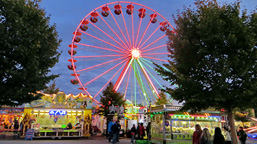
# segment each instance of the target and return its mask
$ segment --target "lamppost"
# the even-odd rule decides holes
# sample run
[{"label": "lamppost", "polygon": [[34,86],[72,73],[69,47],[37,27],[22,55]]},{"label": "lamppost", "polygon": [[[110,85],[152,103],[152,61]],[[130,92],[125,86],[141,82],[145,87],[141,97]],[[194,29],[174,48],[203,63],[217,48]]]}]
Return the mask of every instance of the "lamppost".
[{"label": "lamppost", "polygon": [[[151,131],[153,131],[151,130],[151,101],[149,101],[149,111],[146,112],[148,113],[148,135],[147,135],[147,140],[148,140],[148,142],[150,141],[150,137],[151,137]],[[150,125],[149,124],[150,123]],[[150,127],[149,127],[150,126]]]}]

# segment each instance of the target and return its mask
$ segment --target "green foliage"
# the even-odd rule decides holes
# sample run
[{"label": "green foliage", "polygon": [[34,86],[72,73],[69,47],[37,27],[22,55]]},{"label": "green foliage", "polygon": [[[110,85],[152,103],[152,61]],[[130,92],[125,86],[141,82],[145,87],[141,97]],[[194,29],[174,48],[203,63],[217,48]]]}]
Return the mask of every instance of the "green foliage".
[{"label": "green foliage", "polygon": [[56,94],[60,91],[59,88],[56,88],[56,85],[54,81],[52,84],[47,87],[47,88],[43,90],[44,93],[49,94]]},{"label": "green foliage", "polygon": [[[189,109],[196,111],[210,107],[214,107],[218,109],[224,108],[232,113],[234,108],[250,108],[256,106],[257,94],[257,13],[253,12],[247,16],[246,9],[240,14],[240,3],[227,4],[219,5],[215,0],[205,1],[196,0],[196,9],[186,8],[174,18],[176,28],[167,32],[169,39],[168,45],[169,55],[169,63],[157,67],[157,71],[163,76],[165,80],[170,81],[170,86],[165,88],[164,91],[172,95],[174,99],[180,102],[185,102],[183,109]],[[175,84],[181,87],[174,87]]]},{"label": "green foliage", "polygon": [[0,77],[1,75],[0,90],[1,96],[0,105],[8,105],[12,106],[19,105],[23,103],[27,103],[39,98],[39,96],[34,94],[38,91],[45,89],[47,83],[59,76],[57,75],[49,75],[50,70],[58,61],[60,54],[57,50],[61,41],[58,37],[55,26],[49,26],[49,17],[45,16],[44,10],[39,8],[37,2],[24,0],[0,0],[0,47],[1,45],[0,54]]},{"label": "green foliage", "polygon": [[169,101],[166,96],[162,91],[159,95],[160,95],[160,98],[156,98],[155,104],[158,105],[169,104]]},{"label": "green foliage", "polygon": [[106,88],[107,89],[103,90],[103,96],[99,96],[101,97],[100,102],[103,105],[100,108],[99,112],[103,114],[106,117],[109,112],[109,107],[113,104],[115,106],[121,106],[125,105],[125,101],[123,97],[123,94],[119,93],[120,92],[115,92],[113,83],[110,82]]}]

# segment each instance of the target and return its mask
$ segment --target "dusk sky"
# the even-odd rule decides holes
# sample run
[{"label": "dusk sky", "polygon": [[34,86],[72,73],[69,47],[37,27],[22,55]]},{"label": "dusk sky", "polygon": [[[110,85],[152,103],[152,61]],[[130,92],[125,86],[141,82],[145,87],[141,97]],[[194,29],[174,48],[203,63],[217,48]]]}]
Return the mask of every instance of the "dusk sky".
[{"label": "dusk sky", "polygon": [[[46,15],[50,15],[50,21],[51,25],[56,23],[56,28],[60,39],[62,39],[62,42],[59,48],[59,51],[62,51],[59,61],[51,70],[51,73],[56,74],[60,74],[60,77],[55,80],[57,87],[60,88],[60,91],[64,91],[66,94],[73,93],[75,95],[83,91],[78,90],[79,85],[71,85],[70,80],[75,78],[70,74],[74,73],[66,67],[72,63],[67,60],[71,58],[67,51],[71,48],[67,46],[72,43],[73,33],[79,25],[81,20],[93,10],[102,5],[112,2],[117,2],[113,0],[42,0],[40,7],[46,10]],[[176,15],[178,10],[182,11],[184,6],[188,7],[190,5],[194,7],[194,0],[131,0],[131,2],[135,2],[146,6],[154,10],[164,17],[165,19],[169,21],[172,26],[175,27],[173,20],[172,15]],[[103,85],[108,81],[104,79],[91,85],[87,87],[89,92],[92,96],[101,89]],[[256,9],[257,4],[257,0],[242,0],[241,9],[248,9],[248,13],[251,10]],[[91,79],[102,73],[89,72],[81,73],[81,79],[82,83],[86,83]],[[236,0],[216,0],[219,2],[233,2]],[[94,65],[99,64],[99,63],[93,61],[89,62]],[[101,68],[98,72],[101,70],[107,70],[111,67]],[[110,75],[112,75],[117,71],[113,70],[115,71],[110,72]],[[100,99],[99,95],[95,97],[98,101]],[[167,40],[163,40],[162,43],[165,44]],[[166,85],[165,82],[160,81],[160,83]],[[84,64],[78,63],[81,67]],[[166,46],[162,48],[166,50]],[[115,79],[111,82],[115,83]],[[101,82],[101,86],[97,85]],[[88,52],[89,56],[92,53]],[[127,20],[129,18],[124,18]],[[109,28],[106,26],[107,30]],[[161,79],[160,77],[157,79]],[[124,83],[126,82],[124,79]]]}]

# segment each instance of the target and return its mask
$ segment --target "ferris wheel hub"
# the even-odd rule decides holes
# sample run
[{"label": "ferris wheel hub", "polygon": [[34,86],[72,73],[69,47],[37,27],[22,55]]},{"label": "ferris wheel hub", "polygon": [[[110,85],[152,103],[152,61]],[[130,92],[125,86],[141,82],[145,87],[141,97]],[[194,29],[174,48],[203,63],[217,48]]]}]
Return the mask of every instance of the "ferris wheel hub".
[{"label": "ferris wheel hub", "polygon": [[133,49],[131,52],[132,57],[136,59],[140,57],[140,51],[137,49]]}]

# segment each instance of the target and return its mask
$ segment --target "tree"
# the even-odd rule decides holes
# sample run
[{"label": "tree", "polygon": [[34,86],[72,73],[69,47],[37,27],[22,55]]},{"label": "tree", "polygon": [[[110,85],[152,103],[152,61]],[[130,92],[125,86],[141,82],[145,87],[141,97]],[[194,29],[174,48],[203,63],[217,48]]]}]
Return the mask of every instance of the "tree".
[{"label": "tree", "polygon": [[160,95],[160,98],[156,98],[155,104],[158,105],[169,104],[169,100],[167,100],[166,95],[162,92],[158,95]]},{"label": "tree", "polygon": [[99,96],[101,97],[100,100],[101,106],[99,112],[103,114],[101,115],[104,115],[107,119],[106,128],[107,126],[106,133],[108,137],[108,124],[111,119],[108,115],[110,113],[109,108],[109,107],[113,105],[116,106],[123,106],[125,105],[125,101],[123,96],[124,95],[118,92],[115,92],[113,83],[111,81],[106,88],[107,89],[103,90],[103,96]]},{"label": "tree", "polygon": [[[230,122],[233,144],[237,143],[233,112],[235,108],[245,109],[256,106],[257,94],[257,48],[257,13],[253,12],[248,15],[246,9],[240,13],[240,3],[232,3],[220,5],[215,0],[197,0],[195,3],[197,9],[186,8],[174,18],[176,26],[175,30],[167,30],[167,34],[169,38],[168,44],[169,58],[169,62],[161,66],[157,66],[157,70],[166,80],[170,82],[170,86],[164,88],[164,91],[171,94],[174,99],[184,103],[183,109],[186,110],[190,109],[194,111],[198,111],[212,107],[218,110],[224,108],[228,114],[228,118]],[[176,84],[178,87],[173,86]]]},{"label": "tree", "polygon": [[0,102],[0,106],[5,105],[15,106],[24,103],[28,103],[39,98],[40,94],[35,93],[46,88],[46,84],[57,77],[59,75],[49,74],[50,70],[58,61],[60,54],[57,50],[61,41],[58,37],[55,26],[56,25],[50,26],[49,23],[50,18],[46,16],[44,10],[39,8],[38,2],[31,0],[0,0],[0,47],[1,45],[0,54],[0,59],[1,63],[0,68],[0,77],[1,75],[0,89],[1,97]]},{"label": "tree", "polygon": [[56,94],[60,91],[59,88],[56,88],[56,85],[54,81],[52,84],[47,87],[47,88],[43,90],[44,93],[49,94]]},{"label": "tree", "polygon": [[102,106],[100,108],[100,112],[105,116],[107,116],[109,113],[109,107],[113,105],[116,106],[121,106],[125,105],[125,103],[124,99],[123,94],[119,93],[120,92],[115,92],[113,83],[111,81],[106,88],[107,89],[103,90],[103,96],[99,96],[102,98],[100,98],[100,102]]}]

